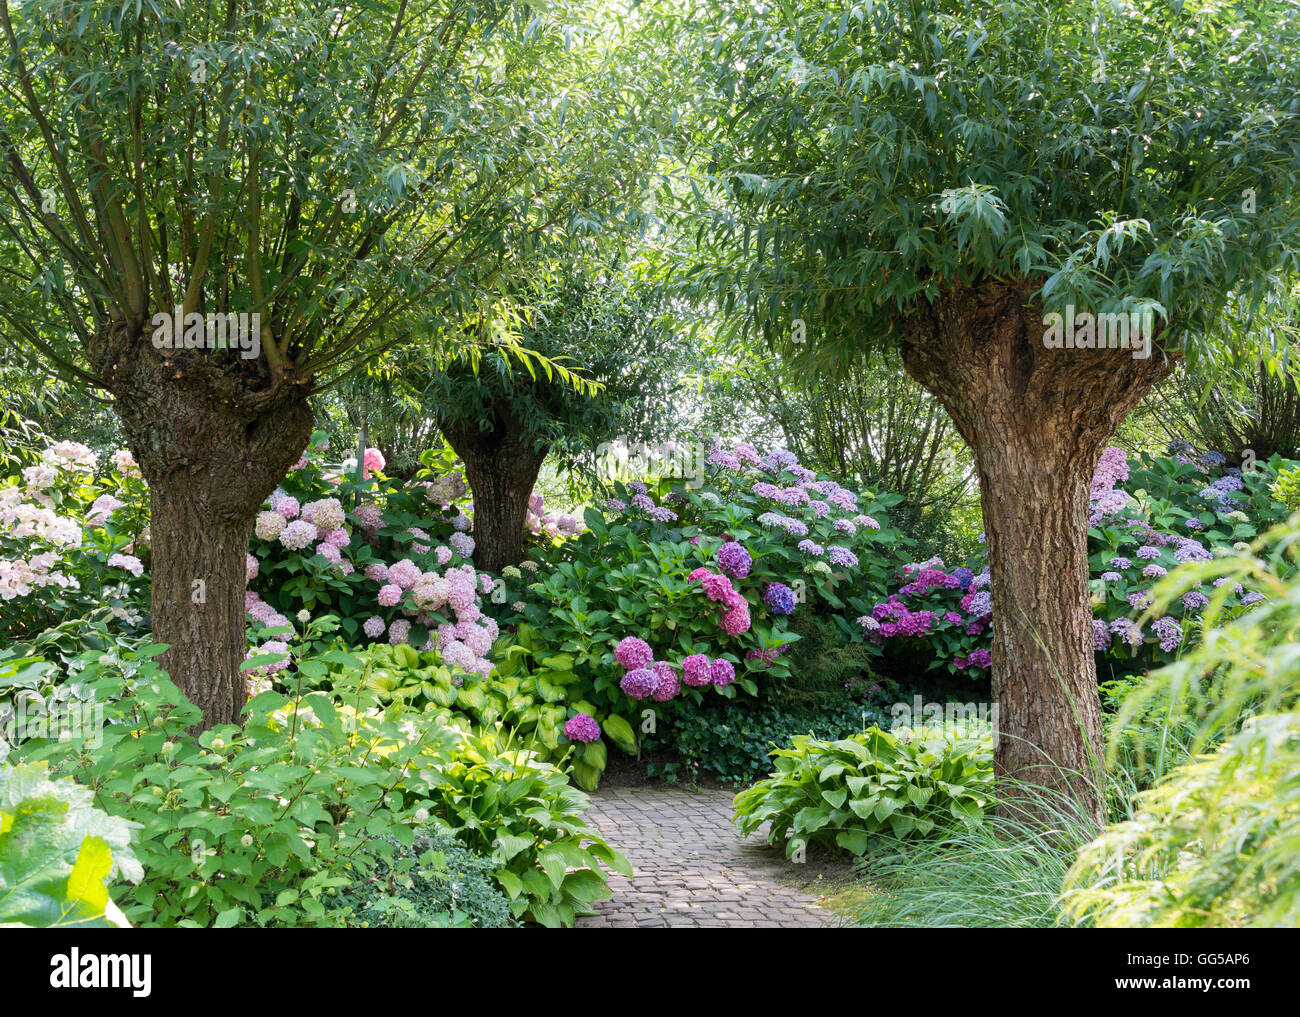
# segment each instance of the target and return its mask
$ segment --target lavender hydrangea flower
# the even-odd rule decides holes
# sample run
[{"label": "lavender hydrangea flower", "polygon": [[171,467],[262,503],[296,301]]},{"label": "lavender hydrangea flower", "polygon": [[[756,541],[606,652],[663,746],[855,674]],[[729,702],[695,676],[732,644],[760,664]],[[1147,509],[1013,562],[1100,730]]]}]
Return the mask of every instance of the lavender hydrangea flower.
[{"label": "lavender hydrangea flower", "polygon": [[653,695],[659,680],[651,669],[644,667],[640,667],[628,671],[620,681],[620,688],[633,699],[641,699]]},{"label": "lavender hydrangea flower", "polygon": [[824,552],[824,548],[810,539],[799,540],[797,547],[800,552],[806,555],[815,556],[821,556]]},{"label": "lavender hydrangea flower", "polygon": [[1130,568],[1132,564],[1131,560],[1126,557],[1120,556],[1111,558],[1109,563],[1113,569],[1122,571]]},{"label": "lavender hydrangea flower", "polygon": [[859,563],[857,556],[850,549],[837,545],[832,545],[827,552],[827,557],[831,563],[842,567],[851,568],[856,567]]},{"label": "lavender hydrangea flower", "polygon": [[1158,564],[1152,563],[1144,567],[1141,574],[1147,578],[1160,578],[1167,574],[1167,569]]},{"label": "lavender hydrangea flower", "polygon": [[1158,638],[1161,650],[1165,652],[1172,652],[1182,642],[1182,631],[1181,624],[1173,617],[1166,616],[1159,619],[1153,623],[1152,628],[1153,634]]},{"label": "lavender hydrangea flower", "polygon": [[1205,594],[1195,590],[1183,594],[1182,602],[1185,609],[1190,611],[1202,609],[1208,605],[1209,601]]}]

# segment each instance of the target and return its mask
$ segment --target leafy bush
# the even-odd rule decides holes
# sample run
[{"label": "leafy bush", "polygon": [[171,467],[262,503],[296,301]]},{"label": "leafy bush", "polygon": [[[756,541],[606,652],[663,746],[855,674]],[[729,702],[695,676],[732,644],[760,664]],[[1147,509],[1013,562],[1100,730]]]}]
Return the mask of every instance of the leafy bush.
[{"label": "leafy bush", "polygon": [[[348,918],[336,900],[338,892],[367,877],[379,862],[392,866],[391,843],[409,847],[430,821],[447,823],[470,849],[494,856],[493,873],[513,901],[516,915],[569,924],[581,905],[605,889],[604,875],[596,864],[549,887],[555,855],[627,866],[581,819],[586,797],[567,787],[562,773],[523,750],[500,744],[496,732],[473,737],[443,723],[446,714],[392,703],[385,707],[358,682],[345,702],[316,690],[292,697],[265,691],[249,701],[245,726],[218,726],[193,739],[188,733],[199,713],[149,658],[161,649],[149,645],[136,653],[82,655],[77,680],[86,684],[103,710],[103,726],[72,732],[71,740],[31,739],[13,750],[20,758],[51,758],[60,773],[76,775],[112,813],[141,825],[137,851],[145,877],[121,896],[123,909],[131,919],[164,925],[339,925]],[[304,674],[324,674],[324,664],[310,659],[299,664]]]},{"label": "leafy bush", "polygon": [[610,848],[582,816],[587,807],[587,796],[568,785],[565,775],[515,743],[509,733],[500,728],[464,738],[455,757],[437,771],[429,791],[433,810],[471,848],[491,856],[496,866],[493,874],[511,902],[511,912],[550,927],[571,925],[576,915],[588,913],[591,902],[610,896],[602,864],[631,878],[632,868],[620,853]]},{"label": "leafy bush", "polygon": [[[1300,690],[1296,680],[1296,647],[1300,632],[1300,557],[1294,525],[1275,527],[1245,552],[1198,565],[1169,576],[1154,592],[1153,614],[1198,582],[1228,579],[1205,610],[1205,628],[1200,643],[1128,696],[1113,725],[1112,758],[1123,750],[1122,735],[1160,703],[1175,720],[1191,725],[1190,752],[1199,753],[1223,739],[1214,753],[1191,759],[1140,796],[1133,817],[1109,828],[1083,849],[1065,884],[1067,911],[1103,926],[1293,926],[1300,921],[1300,868],[1294,846],[1300,836]],[[1238,584],[1262,597],[1249,611],[1224,614],[1229,592]]]},{"label": "leafy bush", "polygon": [[378,857],[370,875],[362,882],[346,889],[341,906],[352,911],[347,920],[350,926],[396,928],[491,928],[515,926],[509,903],[494,879],[494,862],[464,846],[445,831],[435,831],[419,836],[409,848],[394,842],[391,862]]},{"label": "leafy bush", "polygon": [[130,845],[132,824],[108,815],[94,806],[92,793],[69,779],[52,780],[42,764],[0,765],[0,927],[11,925],[46,927],[98,927],[128,924],[109,898],[107,884],[117,877],[138,881],[142,872]]},{"label": "leafy bush", "polygon": [[861,856],[877,834],[900,838],[941,833],[955,823],[971,823],[979,820],[992,786],[992,736],[973,726],[955,731],[945,727],[884,730],[875,727],[847,738],[831,741],[800,735],[789,746],[772,752],[776,767],[773,775],[735,796],[735,821],[745,836],[770,820],[769,843],[784,843],[787,857],[811,842]]},{"label": "leafy bush", "polygon": [[[1166,603],[1164,612],[1139,624],[1137,619],[1153,601],[1152,589],[1160,578],[1188,562],[1202,562],[1244,547],[1259,531],[1285,518],[1286,510],[1269,490],[1285,461],[1274,457],[1246,472],[1225,466],[1221,454],[1195,452],[1184,444],[1171,449],[1170,455],[1128,457],[1120,448],[1108,448],[1102,456],[1091,484],[1089,546],[1095,645],[1100,669],[1116,677],[1145,674],[1151,667],[1174,660],[1190,634],[1199,627],[1203,609],[1227,577],[1214,577],[1215,589],[1188,588],[1179,599]],[[981,677],[992,663],[989,648],[997,611],[989,596],[986,557],[950,570],[937,558],[899,568],[894,592],[877,604],[862,596],[849,599],[868,638],[895,658],[902,653],[956,673]],[[1235,610],[1247,607],[1263,593],[1238,589],[1233,583],[1227,605]]]},{"label": "leafy bush", "polygon": [[[519,625],[513,642],[500,643],[502,674],[542,669],[551,685],[562,685],[570,714],[590,716],[616,746],[628,753],[637,750],[630,712],[651,709],[660,723],[697,711],[706,700],[754,696],[791,676],[789,648],[801,639],[790,623],[793,614],[837,612],[845,607],[839,593],[848,583],[885,577],[892,543],[902,536],[888,526],[884,511],[898,499],[848,490],[799,466],[789,453],[779,450],[764,457],[743,443],[731,451],[713,450],[700,488],[661,479],[653,489],[638,481],[616,484],[602,511],[587,509],[585,531],[548,552],[529,580],[520,568],[502,571]],[[572,761],[575,776],[582,787],[593,788],[604,767],[603,750],[586,747]]]}]

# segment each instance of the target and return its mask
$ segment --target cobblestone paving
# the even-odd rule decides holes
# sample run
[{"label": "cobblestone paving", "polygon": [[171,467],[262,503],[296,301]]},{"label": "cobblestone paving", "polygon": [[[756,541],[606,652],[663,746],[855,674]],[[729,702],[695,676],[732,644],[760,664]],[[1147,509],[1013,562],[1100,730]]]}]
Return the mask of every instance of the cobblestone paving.
[{"label": "cobblestone paving", "polygon": [[835,925],[835,913],[818,906],[816,896],[798,889],[818,875],[816,862],[794,867],[778,850],[767,846],[760,830],[744,839],[730,822],[732,793],[724,790],[692,790],[686,788],[652,787],[600,790],[593,794],[589,817],[608,843],[628,857],[636,875],[631,881],[620,875],[610,875],[612,899],[593,904],[598,914],[576,920],[579,928],[646,927],[813,927]]}]

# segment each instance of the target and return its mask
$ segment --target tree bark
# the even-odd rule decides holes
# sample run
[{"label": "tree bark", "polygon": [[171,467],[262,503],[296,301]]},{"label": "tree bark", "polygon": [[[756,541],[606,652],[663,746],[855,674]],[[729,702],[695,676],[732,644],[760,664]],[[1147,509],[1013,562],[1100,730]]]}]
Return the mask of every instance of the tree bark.
[{"label": "tree bark", "polygon": [[907,371],[938,397],[974,453],[980,484],[994,606],[992,686],[1000,720],[994,765],[1004,803],[1020,798],[1023,784],[1069,791],[1098,819],[1102,813],[1096,766],[1101,758],[1101,730],[1088,584],[1087,523],[1089,484],[1101,452],[1126,414],[1174,365],[1156,349],[1148,360],[1121,349],[1050,349],[1043,346],[1043,312],[1033,282],[1020,280],[952,288],[906,321],[903,346]]},{"label": "tree bark", "polygon": [[96,365],[112,393],[126,441],[150,487],[151,619],[154,640],[169,646],[161,662],[179,688],[203,713],[202,727],[237,722],[247,696],[244,677],[239,670],[246,650],[245,559],[255,514],[307,445],[312,425],[307,381],[283,376],[272,381],[248,377],[258,370],[256,361],[240,361],[234,353],[197,350],[158,351],[145,339],[121,326],[94,346]]},{"label": "tree bark", "polygon": [[523,542],[529,498],[534,488],[541,465],[549,449],[548,445],[537,446],[534,439],[525,434],[521,422],[503,402],[493,408],[492,427],[482,430],[473,420],[466,423],[443,422],[442,432],[465,464],[466,479],[473,497],[473,535],[475,542],[474,560],[477,568],[498,573],[508,565],[516,565],[523,558]]}]

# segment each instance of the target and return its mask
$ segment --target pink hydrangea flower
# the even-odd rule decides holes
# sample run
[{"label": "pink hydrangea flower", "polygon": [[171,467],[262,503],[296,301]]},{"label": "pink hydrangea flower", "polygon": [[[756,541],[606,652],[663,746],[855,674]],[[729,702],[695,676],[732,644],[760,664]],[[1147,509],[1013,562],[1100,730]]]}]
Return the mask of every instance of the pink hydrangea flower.
[{"label": "pink hydrangea flower", "polygon": [[635,636],[627,636],[618,643],[615,649],[615,657],[619,664],[628,670],[647,669],[653,660],[653,652],[646,642]]},{"label": "pink hydrangea flower", "polygon": [[683,680],[687,685],[694,687],[700,687],[711,683],[710,659],[704,654],[692,654],[684,659],[682,664]]}]

